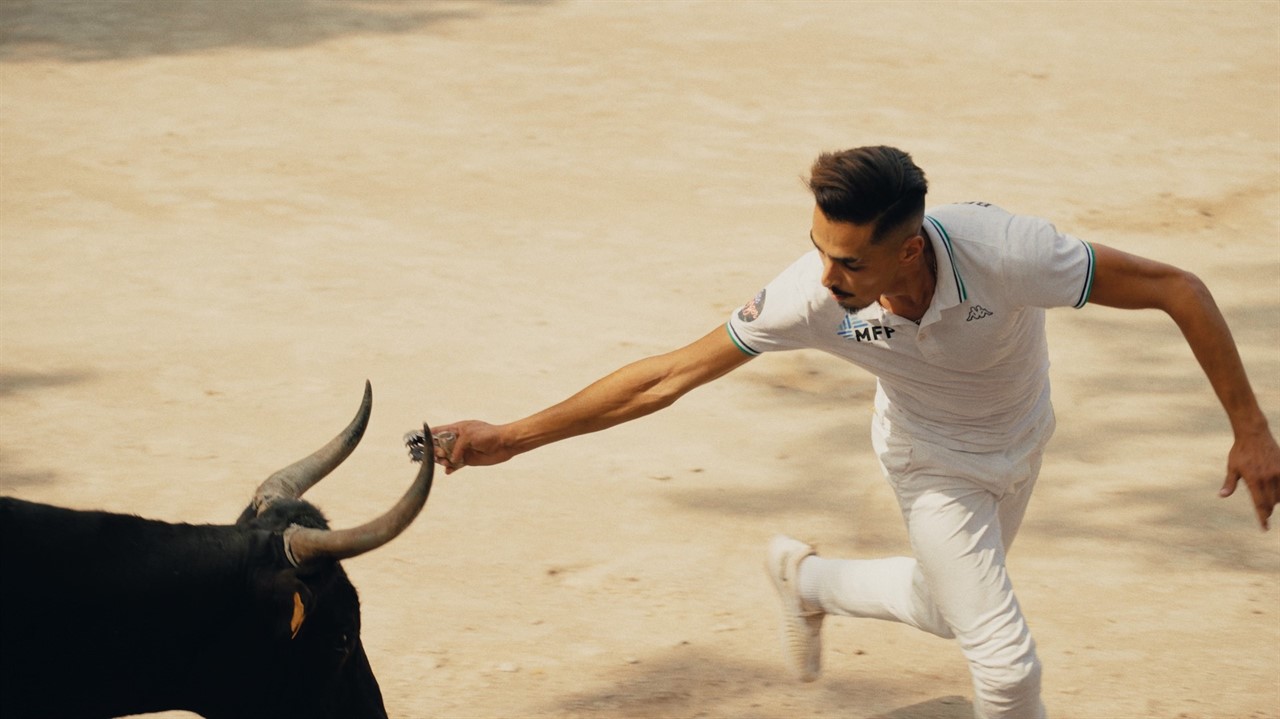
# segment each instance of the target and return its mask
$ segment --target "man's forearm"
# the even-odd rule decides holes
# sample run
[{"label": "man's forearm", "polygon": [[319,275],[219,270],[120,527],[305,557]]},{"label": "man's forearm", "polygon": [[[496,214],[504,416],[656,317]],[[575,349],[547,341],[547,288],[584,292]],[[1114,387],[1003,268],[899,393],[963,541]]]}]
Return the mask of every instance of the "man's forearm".
[{"label": "man's forearm", "polygon": [[461,452],[469,455],[476,452],[491,464],[553,442],[609,428],[652,413],[669,406],[689,391],[726,374],[752,359],[735,345],[722,325],[695,341],[671,352],[642,359],[625,366],[595,382],[566,400],[518,421],[498,426],[488,425],[483,440],[472,443],[463,440]]},{"label": "man's forearm", "polygon": [[649,414],[672,404],[682,393],[671,386],[669,370],[661,357],[650,357],[628,365],[597,381],[564,401],[530,416],[503,426],[501,430],[504,443],[513,453],[519,454],[556,441],[605,429]]},{"label": "man's forearm", "polygon": [[1179,290],[1169,295],[1166,310],[1179,327],[1227,414],[1235,435],[1269,431],[1268,424],[1249,382],[1244,366],[1229,328],[1210,292],[1200,280],[1191,274],[1183,274]]}]

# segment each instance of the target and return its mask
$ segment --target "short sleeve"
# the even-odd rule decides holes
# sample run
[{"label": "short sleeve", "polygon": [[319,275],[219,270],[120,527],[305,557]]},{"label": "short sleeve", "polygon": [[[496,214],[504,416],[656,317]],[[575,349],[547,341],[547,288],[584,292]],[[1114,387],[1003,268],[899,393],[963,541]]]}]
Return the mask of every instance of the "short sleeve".
[{"label": "short sleeve", "polygon": [[823,298],[823,289],[820,282],[821,260],[814,250],[804,255],[764,287],[749,301],[730,316],[726,326],[731,339],[746,354],[755,356],[764,352],[802,348],[811,345],[812,334],[810,318],[817,304]]},{"label": "short sleeve", "polygon": [[1087,303],[1092,287],[1095,268],[1094,250],[1087,242],[1070,235],[1061,233],[1048,221],[1035,217],[1012,215],[1008,227],[1008,243],[1003,267],[1004,283],[1010,298],[1015,304],[1043,308],[1066,307],[1081,308]]}]

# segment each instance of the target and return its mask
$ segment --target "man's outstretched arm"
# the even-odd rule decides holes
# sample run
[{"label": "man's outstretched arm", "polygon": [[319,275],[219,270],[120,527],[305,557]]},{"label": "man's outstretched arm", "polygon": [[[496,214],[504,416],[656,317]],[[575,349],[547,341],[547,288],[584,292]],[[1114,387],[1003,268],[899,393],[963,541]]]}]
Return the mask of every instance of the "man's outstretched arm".
[{"label": "man's outstretched arm", "polygon": [[516,455],[555,441],[608,428],[649,414],[671,405],[690,390],[722,376],[751,359],[732,342],[725,327],[721,326],[696,341],[675,351],[646,358],[625,366],[595,382],[566,400],[521,420],[501,425],[472,420],[436,427],[437,432],[452,431],[457,437],[449,457],[436,457],[448,472],[465,465],[491,465],[503,462]]},{"label": "man's outstretched arm", "polygon": [[1234,493],[1238,482],[1243,480],[1249,489],[1258,519],[1264,531],[1280,493],[1280,449],[1252,389],[1232,335],[1210,292],[1198,277],[1175,267],[1095,244],[1096,265],[1094,282],[1089,301],[1093,304],[1126,309],[1159,309],[1168,314],[1178,326],[1210,382],[1230,421],[1235,440],[1228,456],[1227,474],[1219,496],[1227,497]]}]

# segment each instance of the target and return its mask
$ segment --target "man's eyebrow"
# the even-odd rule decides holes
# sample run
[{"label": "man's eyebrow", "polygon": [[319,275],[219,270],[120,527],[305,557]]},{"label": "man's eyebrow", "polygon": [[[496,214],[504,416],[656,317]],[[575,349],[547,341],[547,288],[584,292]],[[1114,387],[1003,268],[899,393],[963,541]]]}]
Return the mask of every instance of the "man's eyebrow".
[{"label": "man's eyebrow", "polygon": [[[861,264],[861,260],[855,257],[837,257],[829,255],[828,256],[831,260],[847,265]],[[817,245],[816,239],[814,239],[812,230],[810,230],[809,235],[811,242],[818,251],[824,254],[826,253]]]}]

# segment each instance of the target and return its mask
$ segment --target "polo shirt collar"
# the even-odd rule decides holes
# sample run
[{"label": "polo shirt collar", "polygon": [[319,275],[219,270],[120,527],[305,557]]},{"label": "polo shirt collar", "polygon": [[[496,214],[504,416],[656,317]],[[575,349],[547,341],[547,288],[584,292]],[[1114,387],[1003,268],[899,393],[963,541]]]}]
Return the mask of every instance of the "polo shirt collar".
[{"label": "polo shirt collar", "polygon": [[955,259],[955,252],[950,238],[944,226],[933,217],[925,215],[924,229],[933,249],[937,264],[934,294],[929,307],[919,324],[923,326],[939,320],[942,311],[959,305],[967,301],[967,291]]}]

